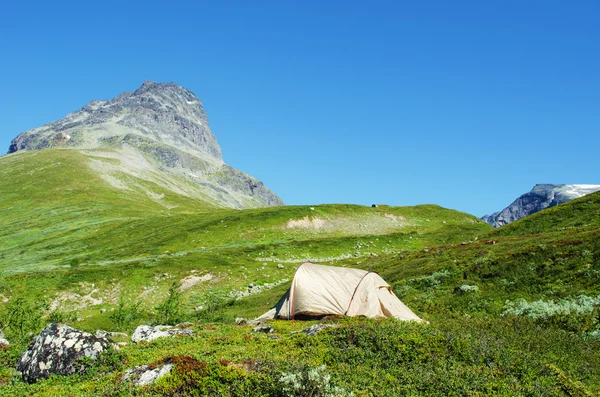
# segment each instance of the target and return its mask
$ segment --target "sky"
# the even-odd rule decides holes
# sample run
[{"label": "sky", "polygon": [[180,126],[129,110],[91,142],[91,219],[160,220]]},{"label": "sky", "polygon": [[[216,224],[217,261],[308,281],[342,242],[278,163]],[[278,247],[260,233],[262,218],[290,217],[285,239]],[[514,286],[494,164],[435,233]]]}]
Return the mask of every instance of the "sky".
[{"label": "sky", "polygon": [[436,204],[481,216],[501,209],[538,183],[600,183],[600,2],[596,1],[320,1],[118,1],[55,1],[3,2],[0,6],[0,153],[4,153],[15,136],[24,131],[61,118],[94,99],[110,99],[124,91],[133,91],[146,80],[176,83],[194,92],[202,101],[227,163],[261,180],[288,204],[340,203],[405,205]]}]

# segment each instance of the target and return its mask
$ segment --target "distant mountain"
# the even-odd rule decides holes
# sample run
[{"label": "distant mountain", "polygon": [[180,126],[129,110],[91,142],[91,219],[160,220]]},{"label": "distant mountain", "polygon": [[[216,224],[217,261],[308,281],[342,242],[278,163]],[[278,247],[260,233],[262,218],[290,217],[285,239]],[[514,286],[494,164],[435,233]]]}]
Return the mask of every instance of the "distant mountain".
[{"label": "distant mountain", "polygon": [[[52,148],[75,150],[86,155],[88,161],[82,165],[93,169],[113,186],[125,190],[150,182],[177,194],[198,199],[217,207],[244,208],[283,205],[283,201],[256,179],[227,165],[223,161],[220,147],[209,126],[207,116],[200,100],[190,91],[174,83],[158,83],[147,81],[134,92],[125,92],[110,100],[95,100],[64,118],[18,135],[11,143],[8,154],[26,150],[38,150]],[[140,183],[132,182],[132,178]]]},{"label": "distant mountain", "polygon": [[494,213],[490,215],[486,215],[481,218],[484,221],[497,228],[542,210],[583,196],[600,190],[600,185],[578,184],[538,184],[529,192],[524,194],[503,210]]}]

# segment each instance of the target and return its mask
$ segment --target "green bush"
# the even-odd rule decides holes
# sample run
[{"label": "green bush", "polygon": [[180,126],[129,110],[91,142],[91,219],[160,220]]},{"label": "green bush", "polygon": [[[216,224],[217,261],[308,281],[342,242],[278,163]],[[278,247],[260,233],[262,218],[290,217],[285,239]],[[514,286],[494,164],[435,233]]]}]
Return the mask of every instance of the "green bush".
[{"label": "green bush", "polygon": [[156,322],[160,324],[176,324],[182,321],[183,316],[182,307],[182,294],[179,289],[181,284],[173,282],[169,289],[168,295],[163,302],[156,306]]},{"label": "green bush", "polygon": [[122,298],[118,304],[117,308],[111,313],[110,313],[109,317],[113,322],[116,330],[122,331],[126,330],[132,326],[135,322],[142,318],[141,302],[137,302],[133,304],[126,304]]},{"label": "green bush", "polygon": [[1,318],[1,328],[6,328],[8,336],[19,341],[25,340],[40,331],[46,322],[44,315],[48,307],[45,302],[34,302],[23,297],[18,297],[11,300],[6,308],[6,312]]}]

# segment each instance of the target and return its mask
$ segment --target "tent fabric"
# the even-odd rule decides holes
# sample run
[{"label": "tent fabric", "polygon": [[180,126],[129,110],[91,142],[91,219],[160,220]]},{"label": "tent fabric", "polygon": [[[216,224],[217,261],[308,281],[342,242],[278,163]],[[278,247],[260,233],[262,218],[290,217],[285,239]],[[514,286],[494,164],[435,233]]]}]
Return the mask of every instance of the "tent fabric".
[{"label": "tent fabric", "polygon": [[259,317],[257,320],[278,319],[291,319],[297,316],[313,316],[334,315],[363,316],[371,318],[382,317],[392,317],[403,320],[423,321],[418,317],[394,295],[390,286],[378,274],[359,269],[319,265],[308,262],[303,264],[297,269],[290,288],[283,296],[273,309]]}]

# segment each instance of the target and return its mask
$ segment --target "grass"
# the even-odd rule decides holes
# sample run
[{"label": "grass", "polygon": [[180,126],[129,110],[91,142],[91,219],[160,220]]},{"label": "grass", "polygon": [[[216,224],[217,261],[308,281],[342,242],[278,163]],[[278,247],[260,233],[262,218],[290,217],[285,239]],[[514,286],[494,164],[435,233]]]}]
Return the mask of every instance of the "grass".
[{"label": "grass", "polygon": [[[10,325],[5,332],[13,344],[0,351],[0,395],[181,395],[283,395],[282,373],[305,374],[324,364],[333,385],[360,395],[592,395],[600,393],[599,330],[600,315],[596,304],[584,305],[600,291],[600,193],[551,208],[496,230],[470,215],[432,205],[404,207],[341,205],[292,206],[238,211],[215,208],[204,202],[178,195],[165,198],[178,207],[167,208],[141,191],[116,189],[80,164],[86,161],[84,154],[63,150],[49,150],[0,157],[0,314],[5,320],[17,301],[30,320],[24,326],[33,334],[53,318],[87,331],[102,329],[131,331],[139,324],[155,323],[165,318],[193,321],[196,337],[168,339],[141,345],[130,345],[83,376],[56,377],[31,385],[11,381],[16,361],[32,335],[26,333],[21,338]],[[233,325],[236,317],[253,318],[270,308],[289,286],[289,281],[236,301],[229,293],[249,290],[247,286],[291,280],[298,264],[307,259],[331,265],[358,267],[379,272],[403,301],[421,317],[430,321],[429,325],[358,319],[336,319],[339,326],[312,337],[289,334],[313,323],[275,321],[276,339]],[[124,369],[141,364],[159,364],[167,359],[178,364],[175,372],[151,387],[138,389],[118,381]],[[189,278],[212,275],[212,279],[195,283],[165,305],[170,289]],[[533,304],[543,315],[535,317],[520,309]],[[243,369],[246,361],[258,364],[259,371]],[[571,312],[552,312],[558,304],[572,308]]]}]

